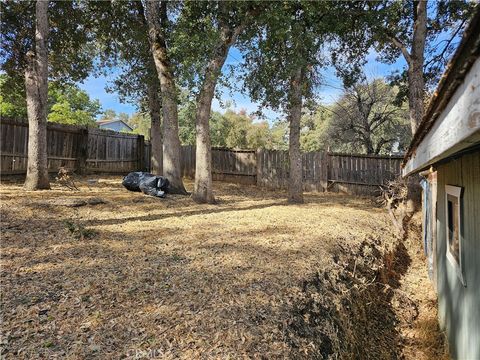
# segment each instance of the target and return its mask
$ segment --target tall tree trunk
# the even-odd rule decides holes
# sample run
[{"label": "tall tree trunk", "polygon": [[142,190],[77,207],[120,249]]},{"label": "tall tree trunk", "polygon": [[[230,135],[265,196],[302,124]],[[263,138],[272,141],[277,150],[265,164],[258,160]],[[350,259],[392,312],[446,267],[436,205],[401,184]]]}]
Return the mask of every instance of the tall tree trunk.
[{"label": "tall tree trunk", "polygon": [[363,140],[365,148],[366,154],[374,154],[375,151],[373,142],[372,137],[372,132],[369,124],[368,123],[368,118],[365,122],[364,127],[364,132],[362,135]]},{"label": "tall tree trunk", "polygon": [[414,3],[414,26],[410,53],[407,47],[400,39],[395,36],[389,35],[390,40],[402,53],[408,65],[409,112],[412,135],[414,135],[424,115],[424,72],[423,68],[424,64],[424,55],[427,32],[427,0],[416,0]]},{"label": "tall tree trunk", "polygon": [[50,189],[48,174],[47,145],[47,106],[48,84],[48,57],[47,48],[48,26],[48,1],[36,1],[36,15],[35,52],[31,50],[27,52],[27,67],[25,71],[25,79],[28,121],[29,121],[28,154],[27,172],[24,186],[26,190]]},{"label": "tall tree trunk", "polygon": [[369,155],[374,154],[375,150],[374,149],[373,144],[370,138],[368,138],[364,140],[365,153]]},{"label": "tall tree trunk", "polygon": [[414,3],[416,4],[412,47],[408,71],[409,103],[409,110],[412,134],[414,135],[423,117],[424,113],[424,72],[423,68],[424,64],[424,55],[426,38],[427,24],[427,0],[420,0]]},{"label": "tall tree trunk", "polygon": [[218,77],[214,74],[208,74],[204,82],[197,101],[196,116],[196,156],[195,179],[194,191],[193,196],[193,200],[198,203],[214,203],[215,199],[213,193],[212,185],[211,158],[211,142],[209,125],[209,121],[211,110],[211,105],[214,94],[215,85]]},{"label": "tall tree trunk", "polygon": [[160,111],[161,111],[160,100],[158,94],[158,86],[157,79],[153,79],[147,84],[148,88],[148,98],[149,110],[151,121],[150,141],[151,145],[151,172],[156,175],[163,175],[163,146],[161,126],[161,122]]},{"label": "tall tree trunk", "polygon": [[302,157],[300,149],[300,124],[302,108],[302,93],[303,69],[298,68],[291,80],[291,84],[289,98],[290,105],[288,114],[290,131],[289,136],[289,174],[288,197],[288,201],[291,203],[303,203],[302,161]]},{"label": "tall tree trunk", "polygon": [[212,186],[212,178],[211,141],[210,136],[209,121],[211,110],[211,105],[216,85],[230,48],[244,28],[244,24],[238,26],[234,29],[230,29],[226,24],[221,27],[221,39],[207,67],[204,80],[201,89],[197,102],[196,115],[196,158],[195,181],[193,199],[199,203],[215,203]]},{"label": "tall tree trunk", "polygon": [[163,173],[170,183],[169,192],[179,194],[188,194],[184,186],[181,174],[181,146],[179,137],[178,122],[178,117],[177,94],[172,66],[169,57],[164,35],[164,28],[166,21],[166,1],[146,1],[146,15],[149,28],[149,38],[151,46],[151,50],[160,83],[162,101],[163,123]]},{"label": "tall tree trunk", "polygon": [[[154,60],[150,50],[149,52],[145,54],[145,63],[148,70],[148,75],[149,79],[147,84],[148,104],[149,112],[151,120],[150,137],[151,150],[150,163],[150,171],[156,175],[163,175],[163,141],[161,119],[161,100],[159,96],[160,88],[158,76]],[[141,1],[136,1],[135,4],[138,10],[139,22],[145,30],[148,35],[149,33],[149,27],[146,18],[145,10]]]}]

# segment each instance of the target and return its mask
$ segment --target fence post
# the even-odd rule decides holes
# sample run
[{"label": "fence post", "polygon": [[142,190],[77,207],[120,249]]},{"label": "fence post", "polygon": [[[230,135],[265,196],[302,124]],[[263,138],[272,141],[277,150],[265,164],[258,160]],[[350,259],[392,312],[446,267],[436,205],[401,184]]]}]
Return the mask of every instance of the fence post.
[{"label": "fence post", "polygon": [[76,170],[77,174],[81,175],[85,174],[87,170],[88,146],[89,131],[88,127],[84,127],[79,130],[79,134],[77,152],[76,156],[77,158],[77,166]]},{"label": "fence post", "polygon": [[151,142],[149,141],[144,141],[144,154],[143,152],[144,165],[145,171],[150,172],[152,171],[151,166]]},{"label": "fence post", "polygon": [[145,146],[144,142],[144,138],[143,135],[138,135],[137,140],[137,148],[138,154],[137,152],[138,163],[138,167],[139,171],[145,171],[144,151],[144,146]]},{"label": "fence post", "polygon": [[263,150],[259,148],[258,148],[256,152],[256,184],[258,187],[262,186],[262,166],[263,154]]},{"label": "fence post", "polygon": [[328,181],[328,162],[327,153],[324,151],[320,151],[316,153],[316,158],[315,160],[317,164],[318,168],[318,181],[322,189],[322,191],[327,191]]}]

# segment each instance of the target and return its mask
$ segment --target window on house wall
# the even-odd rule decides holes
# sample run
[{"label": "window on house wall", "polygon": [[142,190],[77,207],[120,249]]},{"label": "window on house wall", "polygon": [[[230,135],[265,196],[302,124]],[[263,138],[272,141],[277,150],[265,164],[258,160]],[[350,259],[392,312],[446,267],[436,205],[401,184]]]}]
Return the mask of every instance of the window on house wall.
[{"label": "window on house wall", "polygon": [[446,185],[445,189],[446,195],[446,221],[447,257],[451,264],[455,269],[460,280],[465,285],[462,269],[462,252],[461,243],[462,239],[461,228],[461,200],[462,188],[456,186]]}]

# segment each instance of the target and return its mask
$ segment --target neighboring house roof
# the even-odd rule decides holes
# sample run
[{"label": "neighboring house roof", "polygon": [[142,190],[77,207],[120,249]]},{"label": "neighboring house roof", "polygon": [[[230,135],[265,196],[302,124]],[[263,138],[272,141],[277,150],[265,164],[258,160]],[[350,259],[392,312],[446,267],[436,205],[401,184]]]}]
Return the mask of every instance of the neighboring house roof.
[{"label": "neighboring house roof", "polygon": [[480,6],[477,6],[475,14],[465,31],[459,46],[449,63],[435,91],[430,100],[423,119],[418,128],[406,153],[403,163],[403,176],[425,169],[430,165],[480,142],[480,21]]},{"label": "neighboring house roof", "polygon": [[101,127],[106,127],[106,125],[110,125],[116,123],[121,123],[131,131],[133,131],[133,128],[123,121],[121,120],[101,120],[96,123]]}]

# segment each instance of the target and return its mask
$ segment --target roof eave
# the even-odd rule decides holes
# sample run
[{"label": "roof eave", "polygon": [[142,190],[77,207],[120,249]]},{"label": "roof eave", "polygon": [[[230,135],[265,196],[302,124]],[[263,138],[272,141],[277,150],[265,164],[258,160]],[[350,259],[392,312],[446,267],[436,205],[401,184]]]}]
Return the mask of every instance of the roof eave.
[{"label": "roof eave", "polygon": [[[432,96],[422,121],[418,128],[406,153],[402,165],[404,169],[403,177],[426,168],[431,160],[419,167],[411,166],[412,162],[412,158],[416,156],[417,149],[437,121],[440,115],[447,105],[450,99],[457,89],[463,82],[466,75],[479,56],[480,52],[480,6],[477,6],[475,14],[464,33],[460,45],[449,63],[438,85],[436,90]],[[410,171],[405,169],[411,168]]]}]

